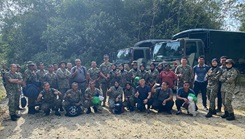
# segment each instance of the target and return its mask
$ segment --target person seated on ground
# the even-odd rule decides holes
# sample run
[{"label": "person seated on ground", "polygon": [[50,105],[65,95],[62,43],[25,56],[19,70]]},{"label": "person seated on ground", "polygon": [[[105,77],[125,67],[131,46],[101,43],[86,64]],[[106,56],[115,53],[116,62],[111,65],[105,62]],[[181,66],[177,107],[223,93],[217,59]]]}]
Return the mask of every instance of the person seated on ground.
[{"label": "person seated on ground", "polygon": [[169,85],[168,82],[163,81],[161,87],[157,88],[156,87],[160,85],[156,83],[155,83],[151,90],[152,93],[156,93],[156,97],[157,96],[154,100],[152,106],[152,108],[158,110],[158,113],[165,111],[169,114],[173,113],[171,111],[174,104],[173,97],[173,92],[171,88],[168,88]]},{"label": "person seated on ground", "polygon": [[119,86],[119,81],[114,81],[114,86],[110,87],[110,88],[107,92],[107,93],[109,97],[108,103],[109,105],[109,109],[113,114],[114,112],[115,105],[116,103],[118,104],[122,103],[123,88]]},{"label": "person seated on ground", "polygon": [[[195,93],[190,87],[190,83],[188,82],[184,82],[183,87],[180,87],[177,92],[176,96],[176,100],[175,103],[177,108],[177,112],[176,115],[178,115],[182,113],[181,109],[181,105],[182,106],[187,109],[188,109],[188,106],[190,102],[189,103],[188,96],[190,94],[195,94]],[[197,105],[195,109],[197,112]]]},{"label": "person seated on ground", "polygon": [[131,83],[127,82],[125,86],[124,93],[124,99],[125,99],[123,104],[125,108],[126,106],[128,110],[133,111],[134,111],[134,107],[135,105],[133,104],[137,103],[133,100],[135,100],[134,98],[135,90],[131,85]]},{"label": "person seated on ground", "polygon": [[50,113],[51,108],[52,109],[55,110],[55,115],[60,116],[61,116],[61,115],[58,110],[60,108],[61,104],[61,100],[58,98],[63,95],[62,94],[62,93],[57,90],[53,88],[50,88],[50,86],[48,82],[44,82],[43,85],[43,89],[40,93],[37,99],[37,101],[42,101],[41,106],[41,108],[44,112],[47,117]]},{"label": "person seated on ground", "polygon": [[91,82],[90,81],[89,86],[85,91],[85,95],[84,96],[85,100],[84,105],[86,109],[87,107],[87,112],[86,112],[87,114],[91,113],[91,108],[89,107],[93,107],[95,113],[100,113],[102,112],[101,101],[104,100],[100,98],[103,98],[103,95],[99,89],[95,87],[95,82]]},{"label": "person seated on ground", "polygon": [[141,112],[145,111],[146,109],[145,105],[149,106],[147,107],[147,111],[149,114],[150,107],[152,103],[151,94],[151,90],[149,86],[145,84],[145,79],[143,78],[141,78],[139,82],[140,85],[136,87],[136,91],[135,96],[137,99],[137,110]]},{"label": "person seated on ground", "polygon": [[78,115],[82,113],[83,112],[82,109],[83,111],[82,106],[83,98],[81,94],[81,91],[77,88],[79,88],[78,83],[74,82],[72,84],[72,89],[69,89],[64,95],[63,100],[64,100],[62,104],[64,109],[65,109],[66,113],[66,114],[64,115],[69,116],[69,111],[71,110],[69,110],[72,106],[76,106],[81,109],[80,113],[75,114]]}]

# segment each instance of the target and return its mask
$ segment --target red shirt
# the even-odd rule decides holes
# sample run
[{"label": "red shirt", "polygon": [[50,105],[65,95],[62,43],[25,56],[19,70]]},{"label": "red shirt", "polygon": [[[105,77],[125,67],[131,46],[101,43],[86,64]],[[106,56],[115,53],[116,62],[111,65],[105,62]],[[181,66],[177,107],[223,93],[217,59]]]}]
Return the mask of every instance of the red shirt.
[{"label": "red shirt", "polygon": [[165,70],[161,72],[159,76],[159,78],[162,84],[163,81],[168,82],[169,86],[169,88],[173,89],[174,87],[174,81],[177,80],[178,77],[177,76],[173,71],[165,71]]}]

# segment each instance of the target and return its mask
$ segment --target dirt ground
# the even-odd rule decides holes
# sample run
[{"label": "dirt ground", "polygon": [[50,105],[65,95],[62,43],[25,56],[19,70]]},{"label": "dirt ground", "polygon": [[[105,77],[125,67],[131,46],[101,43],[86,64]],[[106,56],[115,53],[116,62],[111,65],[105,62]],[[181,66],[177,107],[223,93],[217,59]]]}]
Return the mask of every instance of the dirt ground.
[{"label": "dirt ground", "polygon": [[[234,103],[236,110],[235,109],[236,120],[230,121],[220,118],[221,113],[220,113],[212,118],[205,118],[204,116],[206,113],[201,106],[201,98],[199,97],[198,107],[199,105],[199,113],[195,118],[185,114],[179,115],[175,115],[175,111],[176,107],[174,105],[172,115],[162,113],[158,114],[154,111],[149,114],[145,113],[131,112],[126,112],[120,115],[112,115],[105,107],[102,114],[84,114],[77,117],[69,118],[71,117],[65,117],[63,112],[61,117],[55,116],[53,112],[50,116],[43,116],[43,113],[39,113],[34,115],[28,115],[26,110],[19,112],[22,116],[16,123],[10,120],[7,113],[1,113],[6,107],[6,100],[0,104],[1,109],[0,114],[2,118],[2,122],[0,124],[0,139],[27,139],[25,138],[37,139],[41,138],[46,139],[54,139],[52,138],[60,139],[78,139],[82,138],[91,139],[108,139],[112,138],[113,139],[117,138],[121,139],[142,138],[158,139],[171,138],[208,138],[206,139],[215,138],[223,139],[224,138],[245,139],[245,104],[244,93],[239,93],[235,98]],[[183,112],[186,113],[185,109]]]}]

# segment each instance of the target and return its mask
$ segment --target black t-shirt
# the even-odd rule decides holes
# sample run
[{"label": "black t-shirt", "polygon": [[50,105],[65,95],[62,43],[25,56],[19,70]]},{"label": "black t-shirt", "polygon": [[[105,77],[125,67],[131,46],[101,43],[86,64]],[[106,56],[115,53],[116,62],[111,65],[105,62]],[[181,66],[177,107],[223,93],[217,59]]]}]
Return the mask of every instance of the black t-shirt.
[{"label": "black t-shirt", "polygon": [[183,87],[182,87],[178,89],[177,94],[178,95],[181,97],[186,98],[188,98],[189,93],[195,94],[195,92],[191,89],[188,90],[188,92],[185,92]]},{"label": "black t-shirt", "polygon": [[141,86],[137,86],[136,89],[137,92],[139,92],[139,94],[138,98],[142,100],[146,99],[148,97],[148,93],[152,91],[151,90],[149,86],[146,85],[142,88]]},{"label": "black t-shirt", "polygon": [[161,90],[163,89],[159,88],[156,90],[157,96],[157,100],[164,101],[164,100],[170,98],[168,97],[173,96],[173,92],[171,88],[167,88],[166,90]]}]

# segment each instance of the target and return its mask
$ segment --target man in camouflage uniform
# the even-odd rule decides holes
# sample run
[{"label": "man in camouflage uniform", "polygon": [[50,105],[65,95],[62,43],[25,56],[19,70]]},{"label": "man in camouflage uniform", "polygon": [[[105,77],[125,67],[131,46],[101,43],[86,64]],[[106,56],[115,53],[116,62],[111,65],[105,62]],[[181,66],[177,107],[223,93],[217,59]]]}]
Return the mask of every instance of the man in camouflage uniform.
[{"label": "man in camouflage uniform", "polygon": [[218,63],[217,59],[213,59],[212,61],[212,65],[208,72],[207,71],[206,77],[208,81],[207,88],[207,95],[210,102],[209,108],[209,112],[204,116],[208,118],[211,117],[212,117],[213,114],[216,114],[215,105],[215,100],[217,96],[219,84],[219,78],[222,73],[222,70],[218,67]]},{"label": "man in camouflage uniform", "polygon": [[64,95],[65,93],[70,87],[69,83],[70,73],[65,67],[66,67],[66,63],[64,62],[60,62],[60,68],[58,68],[57,72],[56,70],[57,82],[58,86],[58,90]]},{"label": "man in camouflage uniform", "polygon": [[[60,69],[59,67],[57,71],[56,72],[57,80],[58,90],[62,93],[62,97],[70,87],[69,81],[70,77],[70,73],[66,68],[66,62],[60,62]],[[63,111],[63,109],[61,106],[60,111]]]},{"label": "man in camouflage uniform", "polygon": [[[21,66],[18,64],[16,64],[17,68],[17,71],[16,71],[21,77],[22,79],[23,77],[23,76],[21,72]],[[17,110],[23,110],[23,108],[20,108],[19,103],[17,105]],[[23,83],[21,86],[21,94],[19,96],[18,100],[20,100],[20,96],[22,95],[22,87]]]},{"label": "man in camouflage uniform", "polygon": [[112,65],[109,61],[109,57],[108,55],[104,55],[104,62],[100,65],[100,69],[101,83],[101,87],[103,94],[104,99],[103,102],[103,106],[105,106],[106,98],[107,98],[107,94],[106,94],[109,87],[110,87],[109,84],[109,73],[111,69],[111,65]]},{"label": "man in camouflage uniform", "polygon": [[[34,86],[41,87],[37,85],[38,81],[36,72],[35,71],[35,67],[34,69],[35,64],[33,62],[29,61],[28,63],[28,67],[25,71],[24,76],[24,87],[28,86],[29,84],[36,85]],[[34,114],[38,112],[37,110],[36,112],[35,105],[36,98],[28,97],[28,114]]]},{"label": "man in camouflage uniform", "polygon": [[119,86],[119,82],[117,81],[116,81],[114,82],[114,86],[110,87],[110,88],[107,92],[107,93],[109,97],[108,103],[110,111],[113,112],[114,107],[115,109],[115,104],[118,102],[122,102],[123,88]]},{"label": "man in camouflage uniform", "polygon": [[92,61],[91,63],[91,67],[88,71],[89,76],[89,80],[90,82],[94,82],[95,83],[95,87],[98,88],[99,88],[100,73],[100,69],[96,67],[97,65],[95,61]]},{"label": "man in camouflage uniform", "polygon": [[22,77],[15,71],[17,71],[17,67],[16,64],[12,64],[9,72],[5,73],[6,84],[6,88],[7,96],[9,99],[8,105],[9,107],[9,113],[12,121],[16,121],[18,117],[19,118],[21,117],[17,115],[16,114],[16,113],[19,101],[19,97],[21,93],[21,91]]},{"label": "man in camouflage uniform", "polygon": [[54,73],[56,73],[56,71],[57,71],[59,67],[57,63],[53,63]]},{"label": "man in camouflage uniform", "polygon": [[84,98],[82,97],[81,92],[78,88],[79,88],[78,85],[78,83],[74,82],[72,84],[72,89],[69,89],[65,94],[63,99],[64,99],[63,103],[62,104],[64,108],[66,111],[66,116],[68,115],[69,107],[73,105],[80,106],[83,112],[83,108],[82,107]]},{"label": "man in camouflage uniform", "polygon": [[191,83],[192,83],[193,75],[193,71],[191,66],[187,65],[187,59],[188,58],[184,57],[181,60],[181,65],[177,66],[175,70],[175,73],[178,77],[177,84],[178,88],[183,87],[183,85],[185,81]]},{"label": "man in camouflage uniform", "polygon": [[84,99],[85,97],[85,101],[84,104],[86,109],[87,107],[87,112],[86,112],[87,114],[91,113],[91,108],[89,107],[93,107],[95,113],[101,113],[102,111],[101,103],[97,104],[93,104],[92,101],[95,98],[93,97],[98,97],[103,95],[99,89],[95,87],[95,83],[94,82],[90,82],[90,87],[86,89]]},{"label": "man in camouflage uniform", "polygon": [[44,79],[45,77],[45,82],[48,82],[51,88],[53,88],[57,89],[58,87],[57,80],[57,76],[55,72],[54,74],[54,69],[53,65],[49,65],[48,68],[48,73],[45,74]]},{"label": "man in camouflage uniform", "polygon": [[[221,112],[222,104],[221,88],[221,84],[223,83],[219,82],[219,85],[217,97],[217,104],[218,102],[217,106],[218,106],[216,111],[219,112]],[[226,69],[226,64],[227,56],[221,56],[220,59],[220,69],[222,70],[222,74]]]},{"label": "man in camouflage uniform", "polygon": [[39,70],[37,70],[37,73],[36,71],[38,81],[42,84],[45,80],[45,74],[46,74],[49,72],[43,68],[45,68],[43,63],[41,61],[39,64]]},{"label": "man in camouflage uniform", "polygon": [[226,62],[226,68],[227,68],[222,74],[219,79],[222,83],[221,89],[222,101],[224,106],[225,114],[222,116],[220,117],[225,118],[228,120],[235,120],[234,111],[232,105],[232,99],[235,88],[235,82],[238,75],[237,69],[233,68],[234,61],[231,59],[227,59]]},{"label": "man in camouflage uniform", "polygon": [[61,116],[61,115],[58,110],[59,107],[60,109],[61,104],[61,100],[58,98],[62,96],[62,93],[57,90],[53,88],[50,88],[50,86],[48,82],[44,82],[43,85],[43,89],[40,93],[37,99],[37,101],[42,101],[41,108],[44,112],[47,117],[50,113],[50,110],[53,109],[55,110],[55,115],[60,116]]}]

